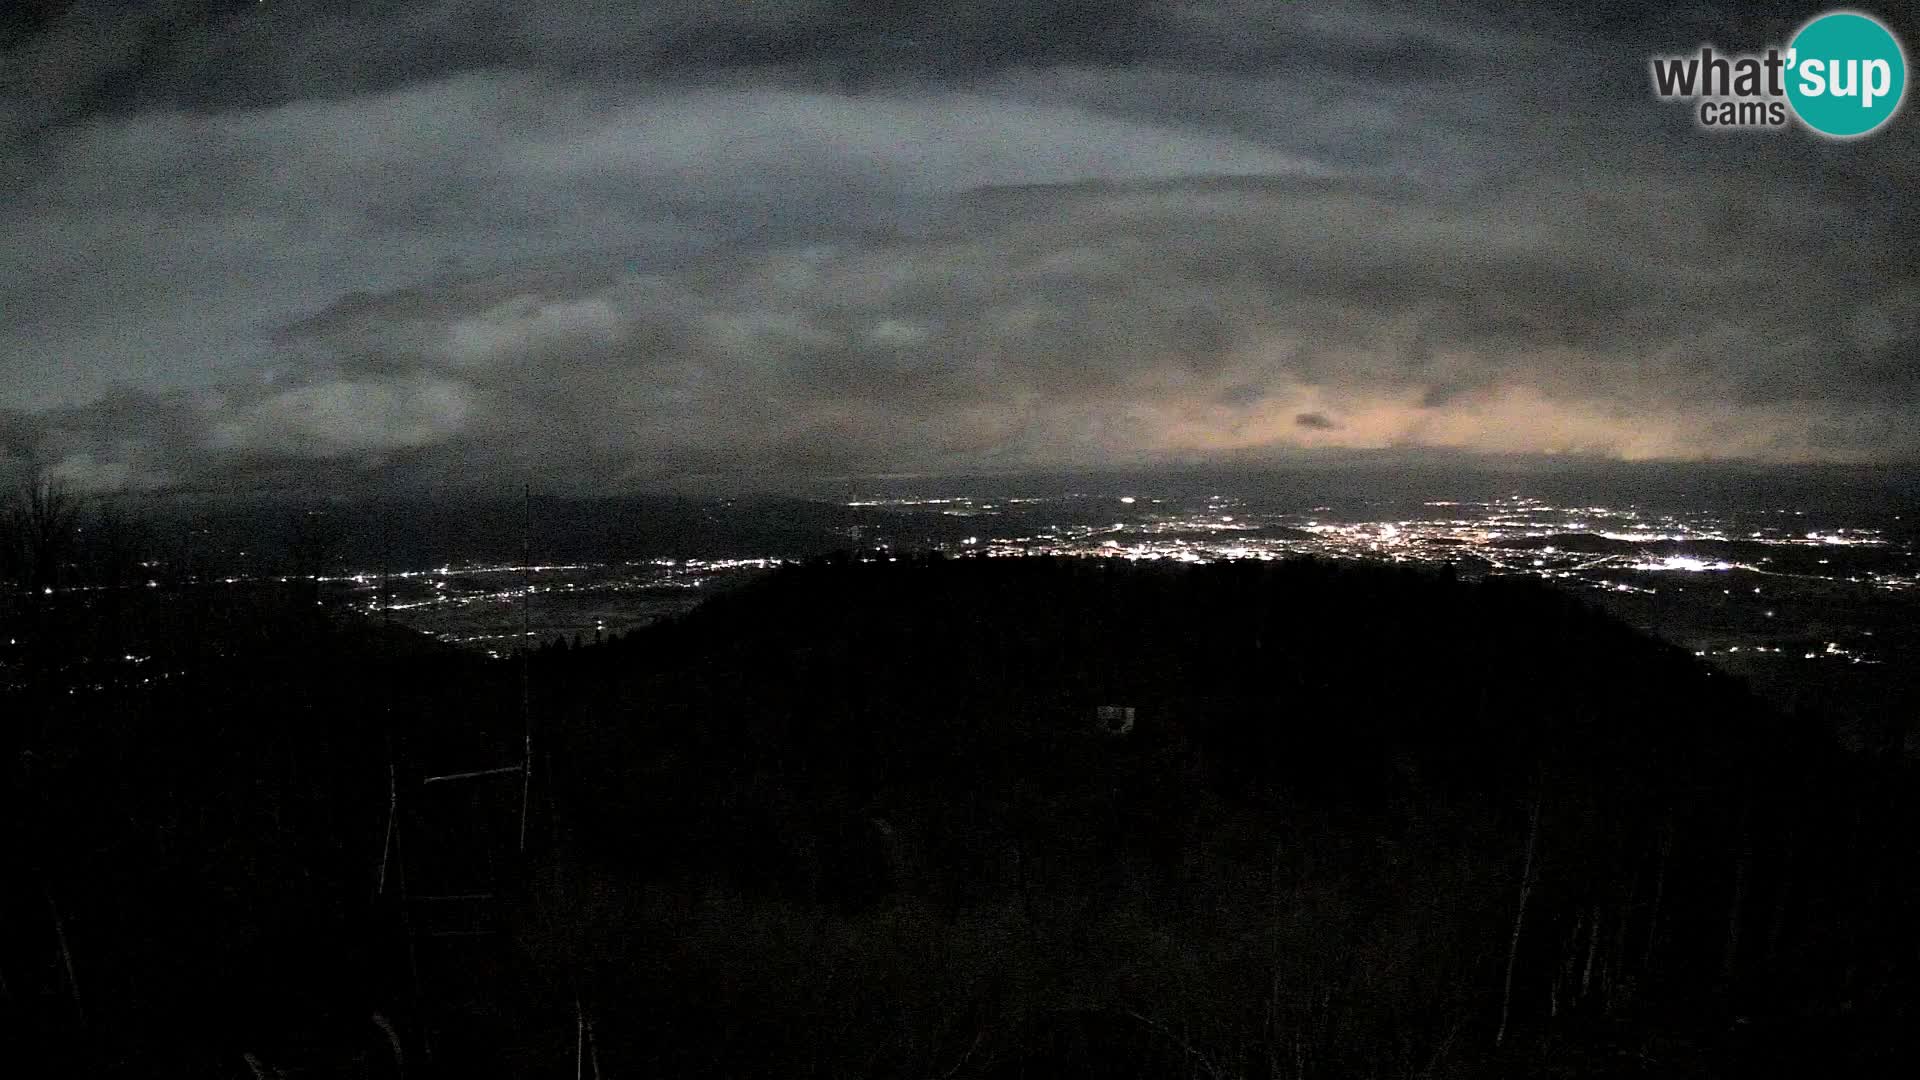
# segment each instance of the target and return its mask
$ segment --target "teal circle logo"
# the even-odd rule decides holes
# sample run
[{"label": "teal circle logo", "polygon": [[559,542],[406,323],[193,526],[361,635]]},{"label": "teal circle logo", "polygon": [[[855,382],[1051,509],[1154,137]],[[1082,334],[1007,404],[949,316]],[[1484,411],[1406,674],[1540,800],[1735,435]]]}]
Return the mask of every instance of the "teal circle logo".
[{"label": "teal circle logo", "polygon": [[1864,135],[1882,126],[1899,110],[1906,86],[1906,58],[1900,43],[1886,27],[1870,16],[1849,12],[1837,12],[1820,16],[1803,27],[1788,47],[1786,94],[1794,111],[1811,129],[1829,136],[1844,138]]}]

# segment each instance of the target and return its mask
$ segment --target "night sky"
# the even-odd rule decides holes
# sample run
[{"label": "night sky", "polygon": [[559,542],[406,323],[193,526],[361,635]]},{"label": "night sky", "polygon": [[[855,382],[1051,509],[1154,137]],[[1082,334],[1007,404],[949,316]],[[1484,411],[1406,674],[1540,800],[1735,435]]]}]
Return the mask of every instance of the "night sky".
[{"label": "night sky", "polygon": [[[1912,102],[1880,133],[1840,143],[1803,130],[1712,132],[1649,89],[1651,54],[1782,45],[1821,5],[1730,4],[1675,13],[1668,4],[1456,6],[1362,2],[690,2],[112,3],[20,7],[0,37],[0,450],[11,468],[36,460],[82,490],[403,490],[447,485],[601,491],[698,481],[1277,460],[1355,448],[1786,462],[1910,462],[1920,458],[1920,130]],[[1867,5],[1915,50],[1916,26],[1894,5]]]}]

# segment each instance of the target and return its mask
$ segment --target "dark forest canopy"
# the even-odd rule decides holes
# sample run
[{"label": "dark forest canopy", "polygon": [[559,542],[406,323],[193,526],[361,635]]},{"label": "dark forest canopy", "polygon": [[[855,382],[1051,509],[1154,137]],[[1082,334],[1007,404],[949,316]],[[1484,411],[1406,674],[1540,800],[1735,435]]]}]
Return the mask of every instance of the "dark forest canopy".
[{"label": "dark forest canopy", "polygon": [[[1860,1074],[1910,1060],[1915,967],[1914,799],[1907,765],[1842,754],[1821,731],[1769,711],[1731,679],[1539,584],[1320,562],[1179,567],[1036,559],[839,561],[781,570],[673,621],[600,647],[543,649],[520,663],[393,645],[374,628],[260,601],[180,680],[52,699],[22,688],[8,710],[8,883],[0,892],[7,1039],[78,1074],[243,1075],[248,1059],[298,1075],[513,1075],[565,1071],[588,1047],[603,1075],[1187,1075],[1223,1076]],[[536,754],[524,804],[520,774],[424,784],[421,779],[518,763],[524,691]]]}]

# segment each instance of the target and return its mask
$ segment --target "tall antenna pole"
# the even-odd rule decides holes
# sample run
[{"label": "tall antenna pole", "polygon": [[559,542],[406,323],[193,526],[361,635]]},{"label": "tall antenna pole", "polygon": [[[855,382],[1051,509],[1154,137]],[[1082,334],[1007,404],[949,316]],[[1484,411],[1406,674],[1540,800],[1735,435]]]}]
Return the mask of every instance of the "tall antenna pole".
[{"label": "tall antenna pole", "polygon": [[[393,744],[394,684],[394,664],[392,656],[384,657],[383,674],[384,704],[383,728],[389,770],[389,813],[376,887],[375,896],[384,895],[389,859],[392,851],[398,806],[398,774]],[[391,585],[391,528],[390,517],[383,507],[382,520],[382,562],[378,601],[382,614],[382,629],[390,634],[392,622]],[[385,650],[393,648],[390,636],[382,643]]]},{"label": "tall antenna pole", "polygon": [[[392,622],[391,563],[392,559],[391,544],[391,509],[383,506],[382,511],[382,560],[380,594],[380,604],[382,611],[383,625],[390,630]],[[391,712],[392,671],[389,667],[388,676],[389,711]]]},{"label": "tall antenna pole", "polygon": [[521,656],[521,688],[523,723],[523,785],[518,847],[520,852],[525,852],[532,763],[532,733],[530,703],[530,623],[531,563],[530,542],[531,520],[530,483],[523,486],[523,538],[522,569],[523,585],[521,603],[522,627]]}]

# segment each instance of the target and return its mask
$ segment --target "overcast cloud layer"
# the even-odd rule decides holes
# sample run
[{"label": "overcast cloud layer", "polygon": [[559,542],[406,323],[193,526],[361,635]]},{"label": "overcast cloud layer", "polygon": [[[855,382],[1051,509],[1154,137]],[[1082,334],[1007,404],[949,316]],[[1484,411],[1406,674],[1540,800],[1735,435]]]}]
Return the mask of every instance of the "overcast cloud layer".
[{"label": "overcast cloud layer", "polygon": [[1803,131],[1710,133],[1647,89],[1649,53],[1781,45],[1818,6],[1740,4],[1679,18],[1659,5],[1488,10],[1367,2],[849,4],[782,0],[626,5],[557,0],[522,7],[463,0],[354,5],[253,3],[42,5],[8,24],[0,66],[0,451],[94,488],[475,485],[597,490],[688,481],[1248,459],[1322,448],[1413,447],[1646,458],[1909,462],[1920,458],[1920,138],[1913,103],[1880,134],[1842,144]]}]

